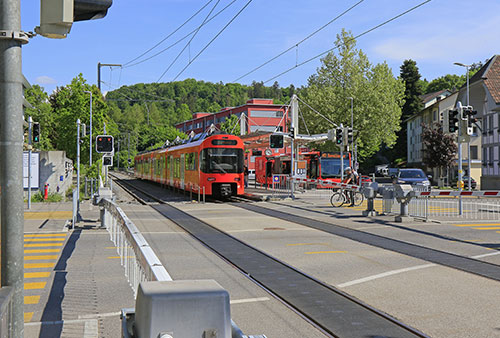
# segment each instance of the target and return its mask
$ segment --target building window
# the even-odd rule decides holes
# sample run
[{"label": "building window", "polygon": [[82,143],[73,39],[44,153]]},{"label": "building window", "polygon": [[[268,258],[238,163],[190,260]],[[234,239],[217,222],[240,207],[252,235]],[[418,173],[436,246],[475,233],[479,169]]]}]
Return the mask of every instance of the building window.
[{"label": "building window", "polygon": [[255,110],[251,110],[250,112],[250,116],[253,117],[258,117],[271,118],[282,117],[283,115],[283,111],[265,111]]},{"label": "building window", "polygon": [[470,148],[470,156],[471,160],[477,160],[478,158],[478,146],[475,146],[471,145]]},{"label": "building window", "polygon": [[489,147],[489,155],[488,162],[491,166],[493,164],[494,154],[494,147]]}]

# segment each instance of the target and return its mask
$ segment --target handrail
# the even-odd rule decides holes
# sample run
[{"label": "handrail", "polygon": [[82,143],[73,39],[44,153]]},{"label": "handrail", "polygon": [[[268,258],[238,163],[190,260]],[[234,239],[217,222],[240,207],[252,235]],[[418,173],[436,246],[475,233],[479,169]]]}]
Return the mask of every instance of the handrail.
[{"label": "handrail", "polygon": [[110,234],[112,240],[117,247],[117,251],[120,256],[122,265],[126,268],[126,274],[133,289],[136,293],[138,285],[141,281],[172,281],[171,277],[146,240],[134,224],[117,204],[108,199],[102,199],[100,203],[104,208],[104,225]]}]

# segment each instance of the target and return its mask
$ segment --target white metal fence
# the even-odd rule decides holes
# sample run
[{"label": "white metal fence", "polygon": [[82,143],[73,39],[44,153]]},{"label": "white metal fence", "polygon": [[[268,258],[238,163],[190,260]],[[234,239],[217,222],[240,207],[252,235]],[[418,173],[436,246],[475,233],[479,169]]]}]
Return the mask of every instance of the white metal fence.
[{"label": "white metal fence", "polygon": [[103,222],[110,235],[111,240],[115,244],[121,263],[125,270],[125,274],[135,294],[137,292],[139,283],[143,281],[171,281],[172,279],[154,252],[135,225],[115,203],[107,199],[103,199],[101,202],[104,208]]}]

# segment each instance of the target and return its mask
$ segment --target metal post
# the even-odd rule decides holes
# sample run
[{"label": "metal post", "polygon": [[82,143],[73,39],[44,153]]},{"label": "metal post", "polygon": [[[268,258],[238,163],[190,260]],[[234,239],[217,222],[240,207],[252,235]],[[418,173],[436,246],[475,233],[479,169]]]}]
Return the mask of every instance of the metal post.
[{"label": "metal post", "polygon": [[102,63],[98,62],[97,67],[97,85],[100,92],[101,90],[101,76],[100,72],[101,64]]},{"label": "metal post", "polygon": [[[470,191],[472,190],[471,183],[471,161],[470,142],[470,138],[467,143],[468,147],[468,190]],[[469,106],[469,67],[471,66],[466,66],[466,75],[467,81],[466,88],[466,92],[467,106]]]},{"label": "metal post", "polygon": [[120,159],[120,140],[118,140],[117,159],[117,171],[119,171]]},{"label": "metal post", "polygon": [[[458,189],[460,193],[462,190],[462,179],[463,175],[462,160],[462,145],[461,141],[462,125],[461,121],[459,121],[458,132],[458,183],[459,181]],[[459,215],[463,215],[462,204],[462,197],[460,194],[459,199]],[[459,119],[462,113],[462,109],[461,105],[457,104],[458,107],[459,105]]]},{"label": "metal post", "polygon": [[90,94],[90,113],[89,132],[89,155],[89,163],[91,167],[92,165],[92,92],[90,91],[83,91],[86,93]]},{"label": "metal post", "polygon": [[80,196],[80,127],[81,123],[80,119],[77,119],[77,169],[77,214],[79,214]]},{"label": "metal post", "polygon": [[128,155],[127,162],[127,172],[129,168],[130,158],[130,131],[128,134],[128,146],[127,151]]},{"label": "metal post", "polygon": [[28,148],[28,209],[31,209],[31,155],[32,149],[31,151],[32,141],[32,130],[33,120],[31,116],[30,116],[28,122],[29,120],[29,126],[28,143],[29,147]]},{"label": "metal post", "polygon": [[203,186],[203,204],[205,204],[205,186]]},{"label": "metal post", "polygon": [[[11,326],[10,337],[23,337],[24,323],[23,307],[24,303],[23,290],[23,262],[24,258],[23,247],[24,220],[23,213],[24,206],[23,197],[23,95],[21,62],[22,58],[21,40],[4,36],[0,41],[0,189],[1,209],[0,213],[1,239],[1,286],[11,286],[14,290],[12,302]],[[0,0],[0,29],[11,34],[19,34],[21,29],[20,0]]]},{"label": "metal post", "polygon": [[293,94],[291,101],[291,107],[290,111],[291,115],[291,128],[293,129],[293,133],[291,136],[291,173],[292,177],[291,182],[290,196],[293,200],[295,197],[294,193],[295,191],[295,181],[294,181],[296,174],[296,160],[297,152],[295,148],[295,138],[298,133],[298,98],[296,94]]},{"label": "metal post", "polygon": [[340,123],[340,127],[342,130],[342,142],[340,145],[340,156],[341,178],[341,182],[345,181],[344,180],[344,164],[343,157],[344,139],[343,135],[344,135],[343,125],[341,124]]}]

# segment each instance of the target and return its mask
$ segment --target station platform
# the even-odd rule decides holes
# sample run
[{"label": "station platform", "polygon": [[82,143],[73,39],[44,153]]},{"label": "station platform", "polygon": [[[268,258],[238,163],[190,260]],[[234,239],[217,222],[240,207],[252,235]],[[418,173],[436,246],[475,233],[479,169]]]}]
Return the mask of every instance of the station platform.
[{"label": "station platform", "polygon": [[106,230],[100,228],[99,217],[99,208],[87,202],[82,203],[80,209],[83,220],[73,229],[68,229],[67,225],[72,215],[72,202],[61,203],[32,203],[30,211],[25,206],[24,251],[25,270],[24,299],[25,337],[120,337],[121,330],[119,314],[121,309],[135,306],[134,295],[126,279],[114,246]]}]

